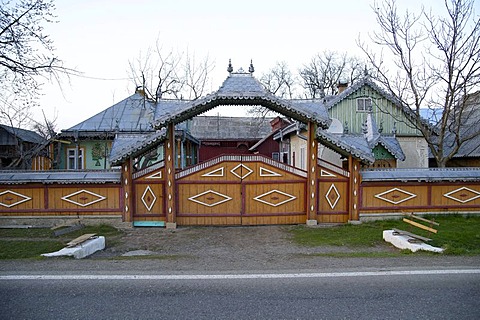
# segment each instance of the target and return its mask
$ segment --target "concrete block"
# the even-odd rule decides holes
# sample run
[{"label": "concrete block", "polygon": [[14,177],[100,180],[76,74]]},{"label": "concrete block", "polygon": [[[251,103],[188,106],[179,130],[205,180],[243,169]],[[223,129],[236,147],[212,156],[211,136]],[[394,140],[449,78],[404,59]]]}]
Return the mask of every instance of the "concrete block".
[{"label": "concrete block", "polygon": [[56,252],[41,254],[41,255],[46,257],[65,256],[72,256],[76,259],[81,259],[90,255],[96,252],[105,248],[105,237],[100,236],[93,239],[88,240],[73,247],[67,247],[60,250]]},{"label": "concrete block", "polygon": [[413,243],[408,240],[413,238],[406,235],[398,234],[394,234],[394,230],[383,230],[383,238],[385,241],[390,243],[396,247],[400,249],[407,249],[415,252],[419,250],[435,252],[439,253],[443,252],[444,249],[436,247],[426,244],[422,242],[417,242]]},{"label": "concrete block", "polygon": [[317,226],[318,222],[317,220],[307,220],[306,223],[307,226]]},{"label": "concrete block", "polygon": [[166,229],[176,229],[177,225],[175,222],[167,222],[166,225]]}]

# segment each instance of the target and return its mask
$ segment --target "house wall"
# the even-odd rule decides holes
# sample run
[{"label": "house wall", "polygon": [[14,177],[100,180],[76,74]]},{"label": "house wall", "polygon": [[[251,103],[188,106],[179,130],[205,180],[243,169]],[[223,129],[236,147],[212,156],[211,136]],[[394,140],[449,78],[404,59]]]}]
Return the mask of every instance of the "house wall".
[{"label": "house wall", "polygon": [[273,139],[273,136],[271,136],[263,142],[259,147],[258,145],[257,152],[259,154],[264,155],[270,158],[274,158],[272,156],[273,153],[279,153],[279,143]]},{"label": "house wall", "polygon": [[357,112],[357,98],[364,97],[370,97],[372,100],[372,112],[378,126],[383,125],[383,134],[390,134],[396,126],[397,136],[421,136],[420,132],[412,127],[403,112],[387,99],[371,88],[365,85],[329,109],[329,115],[341,121],[344,127],[348,129],[350,133],[362,134],[362,125],[367,117],[367,112]]},{"label": "house wall", "polygon": [[405,161],[397,161],[397,168],[424,168],[428,167],[428,147],[427,143],[424,138],[420,137],[396,137],[405,155]]},{"label": "house wall", "polygon": [[[78,143],[78,148],[84,148],[84,153],[85,151],[83,162],[84,169],[95,170],[110,169],[110,165],[108,160],[108,156],[110,152],[112,141],[96,140],[83,140]],[[60,160],[58,164],[58,169],[67,169],[67,150],[71,148],[76,148],[76,144],[72,143],[73,144],[61,144]],[[95,153],[99,152],[101,158],[94,157],[94,149]]]},{"label": "house wall", "polygon": [[[306,171],[307,154],[306,149],[307,145],[307,141],[298,135],[290,135],[290,162],[289,164],[293,166],[301,169]],[[303,148],[303,153],[302,151]]]}]

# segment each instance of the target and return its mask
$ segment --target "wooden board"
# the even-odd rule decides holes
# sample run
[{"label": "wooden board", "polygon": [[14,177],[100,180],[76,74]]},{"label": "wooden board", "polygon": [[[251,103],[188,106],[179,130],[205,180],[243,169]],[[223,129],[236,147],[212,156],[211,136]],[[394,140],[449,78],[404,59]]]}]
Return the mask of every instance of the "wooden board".
[{"label": "wooden board", "polygon": [[96,235],[95,233],[91,234],[85,234],[81,236],[76,238],[69,242],[67,244],[68,247],[72,247],[84,242],[88,240]]},{"label": "wooden board", "polygon": [[437,233],[437,230],[427,226],[421,224],[411,220],[404,218],[403,217],[403,221],[410,224],[414,226],[428,231],[433,233]]},{"label": "wooden board", "polygon": [[394,233],[410,236],[410,237],[421,240],[426,242],[431,241],[431,239],[411,233],[406,231],[394,228],[393,229]]}]

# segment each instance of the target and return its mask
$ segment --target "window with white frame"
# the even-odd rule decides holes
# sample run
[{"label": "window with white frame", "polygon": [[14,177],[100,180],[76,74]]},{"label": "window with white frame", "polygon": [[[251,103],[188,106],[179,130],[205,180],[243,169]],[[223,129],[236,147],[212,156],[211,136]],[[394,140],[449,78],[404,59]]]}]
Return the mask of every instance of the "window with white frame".
[{"label": "window with white frame", "polygon": [[83,169],[84,153],[84,149],[82,148],[68,148],[67,151],[67,169],[71,170],[75,170],[75,169],[79,170]]},{"label": "window with white frame", "polygon": [[356,101],[357,104],[356,107],[357,112],[364,112],[368,111],[371,106],[372,106],[372,102],[371,98],[357,98]]}]

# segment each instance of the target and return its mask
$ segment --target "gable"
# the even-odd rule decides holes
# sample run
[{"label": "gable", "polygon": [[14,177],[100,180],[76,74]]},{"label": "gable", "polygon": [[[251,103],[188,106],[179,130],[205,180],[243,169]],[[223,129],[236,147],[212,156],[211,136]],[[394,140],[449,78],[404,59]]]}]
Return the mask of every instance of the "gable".
[{"label": "gable", "polygon": [[372,153],[373,153],[376,160],[381,159],[395,159],[395,158],[385,147],[381,145],[378,145],[373,148]]},{"label": "gable", "polygon": [[381,92],[373,85],[368,81],[361,81],[360,85],[354,85],[345,91],[337,98],[333,99],[328,108],[329,115],[333,118],[339,119],[349,133],[358,134],[362,134],[362,125],[367,117],[367,111],[361,112],[357,111],[357,99],[367,97],[372,99],[372,112],[378,126],[382,127],[384,133],[391,134],[395,128],[397,136],[422,136],[418,129],[413,128],[408,119],[400,107],[395,104],[393,99]]}]

